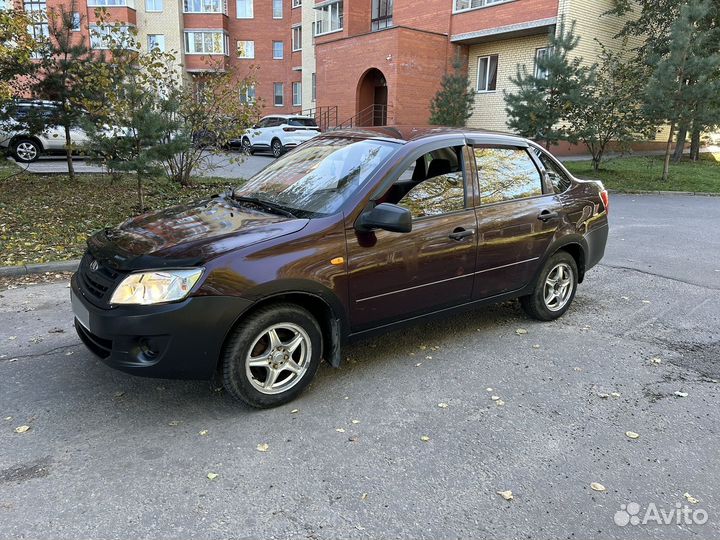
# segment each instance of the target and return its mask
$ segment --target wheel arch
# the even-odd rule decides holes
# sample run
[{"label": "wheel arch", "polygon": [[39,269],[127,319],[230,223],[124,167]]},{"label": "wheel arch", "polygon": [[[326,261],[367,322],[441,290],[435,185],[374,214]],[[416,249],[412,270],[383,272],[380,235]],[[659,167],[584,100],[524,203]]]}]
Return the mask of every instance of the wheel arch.
[{"label": "wheel arch", "polygon": [[9,147],[12,148],[19,142],[25,140],[29,140],[37,144],[42,152],[46,150],[41,140],[35,135],[15,135],[10,139]]},{"label": "wheel arch", "polygon": [[578,283],[582,283],[585,275],[588,249],[587,242],[582,235],[568,235],[558,239],[549,246],[532,280],[529,284],[529,287],[533,287],[548,259],[560,251],[564,251],[570,254],[574,259],[576,263],[578,271]]}]

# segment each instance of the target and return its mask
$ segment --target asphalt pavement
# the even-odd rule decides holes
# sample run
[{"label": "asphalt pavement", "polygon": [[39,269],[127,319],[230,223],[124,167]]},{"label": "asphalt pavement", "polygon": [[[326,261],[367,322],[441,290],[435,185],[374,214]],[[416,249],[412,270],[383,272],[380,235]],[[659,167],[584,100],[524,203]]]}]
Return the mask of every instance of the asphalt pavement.
[{"label": "asphalt pavement", "polygon": [[[85,350],[74,333],[66,283],[12,289],[0,292],[0,538],[514,538],[708,538],[720,536],[719,400],[720,394],[720,201],[718,197],[614,195],[611,200],[611,232],[605,260],[587,274],[570,311],[558,321],[543,323],[528,320],[514,301],[379,337],[345,348],[345,364],[339,371],[323,365],[311,387],[296,402],[268,411],[250,410],[205,383],[142,379],[111,370]],[[678,508],[688,507],[687,518],[675,519]],[[496,493],[512,490],[512,501]]]}]

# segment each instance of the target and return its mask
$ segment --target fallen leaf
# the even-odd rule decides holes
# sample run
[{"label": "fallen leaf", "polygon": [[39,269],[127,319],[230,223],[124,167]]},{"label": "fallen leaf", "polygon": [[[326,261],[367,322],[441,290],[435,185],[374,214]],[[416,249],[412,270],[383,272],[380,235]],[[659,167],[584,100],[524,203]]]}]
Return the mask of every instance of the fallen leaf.
[{"label": "fallen leaf", "polygon": [[538,344],[534,344],[533,343],[532,348],[537,349],[541,348],[540,347],[540,345]]},{"label": "fallen leaf", "polygon": [[496,401],[500,399],[500,397],[496,395],[492,395],[491,398],[491,400]]},{"label": "fallen leaf", "polygon": [[335,431],[340,433],[344,433],[345,431],[345,429],[343,428],[336,428],[336,430]]},{"label": "fallen leaf", "polygon": [[217,473],[210,472],[207,474],[207,478],[210,480],[213,480],[219,476]]},{"label": "fallen leaf", "polygon": [[492,392],[493,389],[488,387],[487,389],[486,387],[486,391],[491,392]]},{"label": "fallen leaf", "polygon": [[682,397],[687,397],[689,393],[680,391],[676,391],[673,393],[677,396]]},{"label": "fallen leaf", "polygon": [[661,359],[657,357],[654,357],[650,359],[650,363],[655,364],[659,364],[663,361]]},{"label": "fallen leaf", "polygon": [[443,402],[439,403],[438,402],[438,407],[441,408],[448,408],[448,404]]},{"label": "fallen leaf", "polygon": [[629,300],[629,297],[627,296],[621,296],[621,299],[625,300]]},{"label": "fallen leaf", "polygon": [[4,418],[4,420],[8,421],[12,420],[12,416],[8,416]]},{"label": "fallen leaf", "polygon": [[595,491],[601,492],[605,492],[606,490],[605,486],[601,484],[596,482],[592,482],[590,485],[591,489]]},{"label": "fallen leaf", "polygon": [[610,397],[610,394],[604,393],[597,393],[597,396],[604,399]]},{"label": "fallen leaf", "polygon": [[290,411],[291,414],[295,414],[299,412],[299,409],[294,409]]},{"label": "fallen leaf", "polygon": [[430,356],[427,356],[425,358],[428,360],[430,360],[434,357]]},{"label": "fallen leaf", "polygon": [[511,490],[508,490],[504,491],[497,491],[497,494],[507,501],[510,501],[514,499],[513,494]]},{"label": "fallen leaf", "polygon": [[267,452],[269,449],[269,444],[266,443],[262,443],[257,445],[257,450],[261,452]]},{"label": "fallen leaf", "polygon": [[167,423],[169,424],[167,425],[172,426],[178,426],[180,423],[180,421],[174,420]]},{"label": "fallen leaf", "polygon": [[350,436],[348,439],[349,442],[356,442],[358,439],[358,437],[356,436]]},{"label": "fallen leaf", "polygon": [[496,406],[502,406],[506,403],[503,400],[499,399],[495,401]]},{"label": "fallen leaf", "polygon": [[523,328],[519,328],[515,331],[517,335],[523,335],[528,333],[529,332],[525,329]]},{"label": "fallen leaf", "polygon": [[622,395],[618,392],[611,392],[610,396],[611,395],[613,397],[619,397]]},{"label": "fallen leaf", "polygon": [[426,435],[424,435],[420,437],[421,441],[426,442],[430,441],[430,437]]},{"label": "fallen leaf", "polygon": [[123,397],[125,394],[125,392],[123,391],[118,391],[114,393],[114,397],[117,398]]},{"label": "fallen leaf", "polygon": [[692,496],[687,492],[686,491],[683,495],[689,503],[694,504],[696,504],[701,501],[698,499]]},{"label": "fallen leaf", "polygon": [[648,300],[642,300],[642,303],[645,304],[649,304],[652,303]]},{"label": "fallen leaf", "polygon": [[207,436],[208,434],[208,430],[201,430],[199,433],[199,435],[203,436]]},{"label": "fallen leaf", "polygon": [[27,432],[30,428],[30,426],[26,425],[22,425],[17,427],[16,427],[14,431],[17,433],[23,433]]},{"label": "fallen leaf", "polygon": [[626,431],[625,434],[628,438],[632,439],[636,439],[639,438],[639,434],[635,432],[631,431]]},{"label": "fallen leaf", "polygon": [[578,372],[582,370],[581,369],[580,367],[574,367],[574,369],[573,367],[574,371]]},{"label": "fallen leaf", "polygon": [[415,364],[415,367],[420,367],[422,364],[422,362]]},{"label": "fallen leaf", "polygon": [[363,493],[361,497],[361,500],[366,500],[368,496],[368,493]]},{"label": "fallen leaf", "polygon": [[354,424],[359,424],[360,422],[359,420],[355,419],[351,420],[351,423]]}]

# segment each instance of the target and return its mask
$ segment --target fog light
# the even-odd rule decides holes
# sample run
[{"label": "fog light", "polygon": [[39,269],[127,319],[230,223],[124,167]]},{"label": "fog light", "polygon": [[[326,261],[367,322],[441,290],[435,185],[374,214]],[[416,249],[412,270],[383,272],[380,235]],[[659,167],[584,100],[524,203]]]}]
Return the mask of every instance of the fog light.
[{"label": "fog light", "polygon": [[153,348],[149,340],[145,338],[142,338],[139,343],[140,349],[143,355],[149,360],[151,360],[155,358],[159,355],[159,351]]}]

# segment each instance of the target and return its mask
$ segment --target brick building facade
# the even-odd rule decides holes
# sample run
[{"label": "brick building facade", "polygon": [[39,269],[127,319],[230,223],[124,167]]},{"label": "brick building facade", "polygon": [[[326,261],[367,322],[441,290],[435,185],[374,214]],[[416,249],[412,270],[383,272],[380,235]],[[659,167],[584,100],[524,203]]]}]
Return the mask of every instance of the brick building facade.
[{"label": "brick building facade", "polygon": [[[560,17],[577,22],[578,52],[588,63],[597,60],[597,39],[612,47],[622,46],[613,39],[624,20],[603,14],[613,6],[611,0],[143,0],[75,0],[85,23],[93,24],[95,7],[106,7],[115,19],[136,27],[142,44],[175,51],[188,81],[207,70],[209,60],[240,66],[241,71],[257,66],[257,86],[248,93],[239,93],[238,99],[262,98],[265,114],[310,111],[334,111],[328,124],[427,124],[430,101],[439,88],[442,76],[458,58],[467,70],[475,96],[475,108],[468,125],[480,128],[506,130],[503,91],[510,88],[509,77],[515,74],[518,63],[533,69],[536,57],[546,49],[549,33],[554,31]],[[18,0],[28,10],[49,9],[62,2],[70,6],[70,0]],[[89,40],[86,26],[79,30]]]}]

